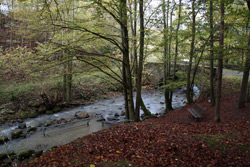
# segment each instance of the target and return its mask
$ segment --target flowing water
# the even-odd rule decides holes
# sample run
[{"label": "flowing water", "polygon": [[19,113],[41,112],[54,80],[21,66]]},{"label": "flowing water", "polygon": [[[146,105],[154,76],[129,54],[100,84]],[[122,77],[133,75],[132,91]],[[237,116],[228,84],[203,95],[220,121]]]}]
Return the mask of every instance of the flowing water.
[{"label": "flowing water", "polygon": [[[29,134],[26,138],[19,139],[15,139],[7,142],[7,145],[0,145],[0,153],[6,152],[6,150],[12,150],[17,153],[26,150],[30,149],[35,150],[47,150],[55,146],[63,145],[72,141],[78,138],[86,135],[112,126],[111,124],[106,124],[97,121],[100,116],[106,119],[111,117],[113,118],[115,114],[120,114],[124,109],[124,101],[123,96],[119,96],[111,99],[104,100],[85,106],[81,106],[63,111],[50,115],[42,115],[36,118],[28,119],[23,122],[29,127],[37,127],[38,130]],[[152,114],[164,114],[164,99],[163,92],[159,90],[148,90],[143,92],[142,96],[146,107],[150,110]],[[89,126],[87,126],[87,120],[85,120],[47,127],[45,135],[44,137],[42,128],[43,129],[42,125],[49,121],[55,120],[75,118],[76,112],[82,112],[87,113],[92,117],[89,121]],[[185,105],[184,89],[179,89],[174,92],[173,97],[173,108],[179,108]],[[10,137],[11,133],[18,128],[17,125],[5,125],[0,128],[0,135],[6,136]],[[196,96],[200,93],[196,86],[194,90]],[[120,116],[119,119],[123,120],[125,116]]]}]

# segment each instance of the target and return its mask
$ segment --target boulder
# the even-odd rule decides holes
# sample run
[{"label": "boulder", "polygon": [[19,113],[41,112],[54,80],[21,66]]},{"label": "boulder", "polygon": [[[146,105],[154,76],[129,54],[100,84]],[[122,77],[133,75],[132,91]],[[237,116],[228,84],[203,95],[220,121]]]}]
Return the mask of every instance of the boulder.
[{"label": "boulder", "polygon": [[48,122],[50,121],[44,123],[44,127],[47,127],[52,125],[52,122]]},{"label": "boulder", "polygon": [[105,120],[102,116],[102,118],[96,120],[96,121],[101,122],[105,121]]},{"label": "boulder", "polygon": [[20,123],[17,125],[19,129],[25,129],[26,127],[26,123]]},{"label": "boulder", "polygon": [[17,122],[19,123],[23,123],[23,120],[22,119],[18,119]]},{"label": "boulder", "polygon": [[117,117],[121,116],[117,113],[116,112],[114,116]]},{"label": "boulder", "polygon": [[115,117],[107,117],[107,120],[110,121],[118,121],[119,119]]},{"label": "boulder", "polygon": [[38,129],[35,127],[30,127],[27,129],[27,133],[28,132],[36,131]]},{"label": "boulder", "polygon": [[59,120],[61,121],[60,122],[61,124],[69,122],[64,118],[63,118]]},{"label": "boulder", "polygon": [[77,112],[76,112],[74,116],[76,117],[74,118],[80,119],[84,119],[89,118],[89,114],[87,113],[80,113],[79,111]]},{"label": "boulder", "polygon": [[22,138],[26,138],[27,134],[23,133],[19,136]]},{"label": "boulder", "polygon": [[11,135],[11,138],[14,139],[20,138],[23,133],[21,129],[17,129],[13,131]]},{"label": "boulder", "polygon": [[125,111],[121,111],[121,114],[119,115],[124,116],[126,115]]}]

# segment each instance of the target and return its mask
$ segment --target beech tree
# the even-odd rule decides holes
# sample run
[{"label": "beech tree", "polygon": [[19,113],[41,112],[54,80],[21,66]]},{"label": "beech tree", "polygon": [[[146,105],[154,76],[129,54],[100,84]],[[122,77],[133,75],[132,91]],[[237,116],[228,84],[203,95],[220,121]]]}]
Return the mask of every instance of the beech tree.
[{"label": "beech tree", "polygon": [[[244,67],[243,77],[241,87],[241,89],[238,102],[238,106],[236,107],[241,108],[245,107],[246,98],[248,83],[249,78],[250,62],[250,55],[248,52],[247,54]],[[246,0],[249,11],[249,15],[250,13],[250,1],[248,0]],[[248,31],[249,36],[248,34],[248,45],[250,48],[250,35]],[[249,18],[248,19],[249,21]],[[248,28],[248,25],[247,26]]]},{"label": "beech tree", "polygon": [[214,21],[213,16],[213,0],[210,0],[209,3],[209,9],[210,17],[209,15],[210,21],[209,19],[210,29],[210,91],[211,105],[214,106],[215,106],[215,102],[214,85],[214,75],[215,77],[214,68],[214,49],[213,51],[214,47],[214,27],[213,23],[214,25],[213,19]]},{"label": "beech tree", "polygon": [[220,122],[220,105],[221,95],[222,81],[223,65],[224,41],[224,21],[225,7],[224,0],[221,0],[220,3],[220,37],[219,44],[220,48],[218,58],[218,70],[217,68],[218,76],[216,86],[216,103],[214,119],[215,122]]}]

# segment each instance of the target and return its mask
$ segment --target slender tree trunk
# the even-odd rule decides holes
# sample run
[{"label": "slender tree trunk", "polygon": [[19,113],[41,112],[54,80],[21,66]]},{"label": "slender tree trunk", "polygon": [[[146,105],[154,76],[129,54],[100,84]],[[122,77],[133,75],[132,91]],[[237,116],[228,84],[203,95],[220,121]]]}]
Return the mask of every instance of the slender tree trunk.
[{"label": "slender tree trunk", "polygon": [[139,60],[139,66],[137,73],[138,71],[137,82],[137,88],[136,105],[136,109],[135,113],[136,117],[135,117],[137,122],[138,121],[140,120],[140,108],[142,99],[141,98],[141,93],[142,73],[143,67],[144,49],[144,21],[143,0],[139,0],[139,4],[140,22],[140,43]]},{"label": "slender tree trunk", "polygon": [[[173,12],[175,8],[176,3],[173,1],[175,0],[171,1],[174,3],[174,7],[173,5],[171,12],[170,13],[170,27],[169,25],[170,29],[169,40],[168,45],[169,43],[168,48],[168,65],[167,78],[170,79],[171,77],[171,55],[172,39],[172,31],[173,29],[172,24],[172,20]],[[173,109],[172,106],[172,101],[173,91],[171,91],[173,90],[169,91],[169,96],[168,107],[171,111]]]},{"label": "slender tree trunk", "polygon": [[129,110],[128,99],[127,86],[127,82],[126,78],[127,78],[126,76],[125,65],[123,62],[122,66],[122,70],[123,82],[123,90],[124,88],[123,92],[124,94],[125,108],[126,119],[130,119],[129,114]]},{"label": "slender tree trunk", "polygon": [[[241,89],[238,101],[238,109],[246,107],[245,106],[247,92],[248,82],[249,77],[250,63],[250,53],[247,53],[245,64],[243,76],[241,87]],[[247,4],[250,12],[250,1],[247,1]],[[248,46],[250,46],[250,36],[249,34]]]},{"label": "slender tree trunk", "polygon": [[[67,90],[68,84],[68,80],[67,73],[68,69],[67,65],[67,61],[63,63],[63,90],[64,100],[66,103],[67,106],[69,104],[68,97],[68,88]],[[61,34],[62,38],[61,44],[64,45],[64,34],[65,36],[64,31],[63,29]],[[64,59],[68,59],[66,58],[66,54],[65,51],[62,50],[62,58],[64,62]]]},{"label": "slender tree trunk", "polygon": [[220,48],[218,60],[218,77],[216,87],[216,103],[214,119],[215,122],[220,122],[220,107],[221,93],[222,81],[223,63],[224,41],[224,12],[225,14],[224,7],[224,0],[221,0],[220,9],[221,14],[220,19],[220,39],[219,44]]},{"label": "slender tree trunk", "polygon": [[70,72],[69,69],[70,71],[69,62],[68,60],[66,63],[66,105],[69,105],[70,101],[70,87],[69,72]]},{"label": "slender tree trunk", "polygon": [[13,45],[13,38],[14,28],[13,30],[14,26],[13,28],[14,24],[14,0],[12,0],[11,3],[12,10],[11,13],[11,26],[10,41],[10,47],[14,46]]},{"label": "slender tree trunk", "polygon": [[213,18],[213,2],[214,1],[210,0],[210,39],[211,37],[210,44],[210,91],[211,105],[214,106],[215,106],[215,102],[214,85],[214,75],[215,77],[214,70],[214,53],[213,49],[214,45],[214,32],[213,23],[214,25]]},{"label": "slender tree trunk", "polygon": [[[167,80],[169,75],[168,74],[168,56],[167,57],[168,51],[168,25],[169,7],[169,0],[168,0],[167,19],[166,18],[166,7],[165,0],[162,1],[163,3],[162,7],[163,11],[163,15],[164,31],[163,29],[164,37],[164,45],[163,62],[163,68],[164,74],[163,81],[164,85],[167,85]],[[172,110],[170,99],[170,93],[167,88],[164,88],[165,106],[165,110],[166,114],[169,110]]]},{"label": "slender tree trunk", "polygon": [[135,120],[134,106],[133,97],[133,91],[132,78],[130,65],[129,50],[129,39],[127,25],[127,5],[126,0],[122,0],[120,1],[121,5],[121,23],[122,21],[121,28],[122,41],[123,53],[123,61],[126,74],[126,78],[122,78],[127,80],[127,86],[126,84],[127,92],[128,107],[129,113],[129,119],[134,120]]},{"label": "slender tree trunk", "polygon": [[[132,50],[131,59],[133,66],[132,70],[133,72],[134,81],[133,82],[135,86],[137,82],[138,60],[137,62],[137,37],[136,39],[137,33],[137,0],[134,0],[134,3],[130,0],[128,1],[129,3],[129,8],[131,12],[130,13],[130,20],[132,35]],[[132,4],[135,4],[133,6],[132,8]],[[133,14],[132,12],[133,10]]]},{"label": "slender tree trunk", "polygon": [[[200,57],[197,56],[197,60],[198,59],[196,64],[195,65],[193,72],[193,74],[191,82],[191,87],[192,89],[191,89],[193,92],[193,89],[195,82],[194,84],[195,79],[199,66],[201,60],[203,56],[203,54],[207,45],[208,42],[210,38],[210,36],[207,41],[205,43],[201,48],[201,50]],[[193,99],[193,96],[192,97]]]},{"label": "slender tree trunk", "polygon": [[[70,104],[72,88],[72,64],[73,66],[72,61],[72,56],[70,52],[66,52],[65,60],[66,58],[65,67],[64,81],[65,83],[65,97],[66,105],[68,106]],[[68,45],[69,41],[68,42],[69,38],[69,33],[68,31],[70,30],[66,30],[66,45]],[[69,9],[67,9],[66,13],[65,20],[70,18],[69,15]]]},{"label": "slender tree trunk", "polygon": [[182,0],[179,0],[179,9],[178,18],[178,22],[176,32],[176,43],[175,50],[174,65],[173,77],[174,81],[176,77],[176,73],[177,67],[176,69],[177,64],[178,50],[179,41],[178,39],[180,23],[181,16],[181,12]]},{"label": "slender tree trunk", "polygon": [[187,101],[188,104],[192,103],[193,99],[192,100],[192,95],[193,91],[192,93],[191,82],[191,78],[192,64],[194,53],[195,36],[196,28],[195,26],[196,22],[195,5],[195,0],[193,0],[192,3],[192,37],[190,53],[188,69],[187,74],[187,89],[186,93]]}]

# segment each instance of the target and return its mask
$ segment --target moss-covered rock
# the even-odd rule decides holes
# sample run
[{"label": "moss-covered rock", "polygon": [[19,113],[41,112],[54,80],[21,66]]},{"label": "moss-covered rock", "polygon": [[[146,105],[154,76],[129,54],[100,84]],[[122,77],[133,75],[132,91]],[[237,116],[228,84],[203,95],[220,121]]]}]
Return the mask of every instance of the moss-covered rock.
[{"label": "moss-covered rock", "polygon": [[33,156],[31,155],[36,152],[33,150],[28,150],[26,151],[21,152],[18,156],[18,159],[22,161],[23,160],[28,159]]},{"label": "moss-covered rock", "polygon": [[23,133],[21,129],[16,129],[18,130],[13,131],[11,135],[11,138],[14,139],[20,138]]},{"label": "moss-covered rock", "polygon": [[9,104],[2,104],[1,106],[0,104],[0,109],[2,109],[7,108],[5,107]]},{"label": "moss-covered rock", "polygon": [[26,138],[27,134],[22,133],[20,136],[22,138]]},{"label": "moss-covered rock", "polygon": [[0,144],[4,144],[3,143],[8,141],[9,140],[7,136],[4,136],[0,137]]},{"label": "moss-covered rock", "polygon": [[3,124],[7,121],[4,119],[0,119],[0,123]]},{"label": "moss-covered rock", "polygon": [[31,111],[28,116],[28,117],[33,118],[35,118],[39,115],[38,112],[34,111]]},{"label": "moss-covered rock", "polygon": [[61,109],[60,107],[54,107],[52,111],[54,113],[56,113],[62,110]]},{"label": "moss-covered rock", "polygon": [[46,108],[45,107],[41,107],[36,111],[40,114],[42,114],[46,113]]},{"label": "moss-covered rock", "polygon": [[46,127],[53,125],[52,124],[52,122],[45,122],[44,125]]},{"label": "moss-covered rock", "polygon": [[36,151],[35,154],[36,157],[40,157],[43,153],[43,150],[39,150],[41,151]]},{"label": "moss-covered rock", "polygon": [[22,111],[19,116],[21,120],[22,119],[26,119],[28,116],[28,114],[24,111]]},{"label": "moss-covered rock", "polygon": [[12,110],[8,109],[4,109],[6,108],[2,109],[0,112],[0,115],[13,114],[17,113],[16,112]]},{"label": "moss-covered rock", "polygon": [[38,108],[42,105],[39,103],[35,103],[30,106],[33,108]]},{"label": "moss-covered rock", "polygon": [[53,111],[48,110],[47,109],[46,114],[53,114]]}]

